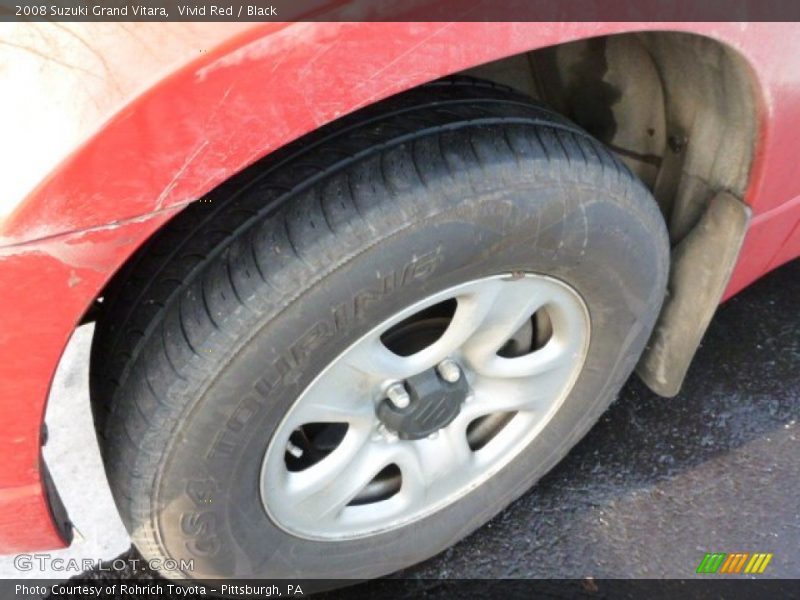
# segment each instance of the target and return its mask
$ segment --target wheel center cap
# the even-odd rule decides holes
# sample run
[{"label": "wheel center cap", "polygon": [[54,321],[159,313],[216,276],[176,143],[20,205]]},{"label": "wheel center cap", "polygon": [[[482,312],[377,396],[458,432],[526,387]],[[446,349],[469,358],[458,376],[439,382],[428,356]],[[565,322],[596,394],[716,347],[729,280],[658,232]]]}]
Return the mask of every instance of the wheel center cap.
[{"label": "wheel center cap", "polygon": [[409,440],[423,439],[451,423],[458,414],[469,391],[469,386],[464,376],[453,382],[446,381],[432,368],[405,380],[404,385],[410,399],[407,407],[399,408],[388,399],[384,399],[378,406],[376,410],[378,417],[387,428],[397,433],[399,438]]}]

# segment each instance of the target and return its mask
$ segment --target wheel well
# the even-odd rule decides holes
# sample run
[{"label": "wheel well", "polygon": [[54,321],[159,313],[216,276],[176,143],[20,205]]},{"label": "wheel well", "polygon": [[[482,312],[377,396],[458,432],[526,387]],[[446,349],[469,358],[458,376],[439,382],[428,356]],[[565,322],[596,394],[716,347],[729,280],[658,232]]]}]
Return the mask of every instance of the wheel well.
[{"label": "wheel well", "polygon": [[756,100],[748,65],[734,50],[710,38],[678,32],[641,32],[591,38],[533,51],[473,68],[465,73],[513,86],[552,106],[610,147],[653,192],[664,214],[673,245],[683,239],[699,220],[712,197],[724,189],[741,199],[746,191],[758,130]]}]

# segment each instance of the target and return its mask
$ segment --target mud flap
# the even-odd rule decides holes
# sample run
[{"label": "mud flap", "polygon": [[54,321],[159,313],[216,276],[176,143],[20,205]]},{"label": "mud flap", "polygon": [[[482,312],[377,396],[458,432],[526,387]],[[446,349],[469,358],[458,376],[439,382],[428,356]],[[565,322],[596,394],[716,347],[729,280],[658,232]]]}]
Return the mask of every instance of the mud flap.
[{"label": "mud flap", "polygon": [[723,191],[713,198],[699,222],[672,251],[670,274],[666,300],[647,346],[635,370],[649,388],[661,396],[672,397],[678,394],[692,359],[726,288],[739,254],[751,215],[750,208],[733,195]]}]

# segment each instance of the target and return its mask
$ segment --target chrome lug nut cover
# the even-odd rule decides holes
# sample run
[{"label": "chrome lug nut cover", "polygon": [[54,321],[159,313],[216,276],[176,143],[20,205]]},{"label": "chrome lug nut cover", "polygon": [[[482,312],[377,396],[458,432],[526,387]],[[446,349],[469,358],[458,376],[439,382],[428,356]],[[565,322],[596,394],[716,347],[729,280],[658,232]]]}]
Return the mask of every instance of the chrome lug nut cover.
[{"label": "chrome lug nut cover", "polygon": [[398,382],[399,383],[394,383],[387,388],[386,395],[391,402],[399,409],[403,409],[408,407],[410,403],[410,397],[403,384]]},{"label": "chrome lug nut cover", "polygon": [[450,383],[455,383],[461,378],[461,371],[456,362],[449,358],[440,362],[437,366],[437,370],[442,379]]}]

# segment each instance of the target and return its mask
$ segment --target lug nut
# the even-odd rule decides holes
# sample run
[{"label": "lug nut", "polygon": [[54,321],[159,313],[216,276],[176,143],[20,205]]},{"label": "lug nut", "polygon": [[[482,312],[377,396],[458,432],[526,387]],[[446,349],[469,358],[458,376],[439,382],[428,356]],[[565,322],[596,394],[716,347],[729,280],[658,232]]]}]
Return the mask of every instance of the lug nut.
[{"label": "lug nut", "polygon": [[375,433],[372,437],[373,441],[378,441],[383,440],[388,442],[392,442],[398,440],[398,436],[394,431],[389,430],[383,423],[379,424]]},{"label": "lug nut", "polygon": [[410,402],[410,397],[403,384],[398,382],[399,383],[394,383],[387,388],[386,393],[389,400],[399,409],[403,409],[409,406]]},{"label": "lug nut", "polygon": [[455,383],[460,379],[461,373],[460,369],[456,362],[450,359],[445,359],[437,365],[437,370],[442,379],[450,383]]}]

